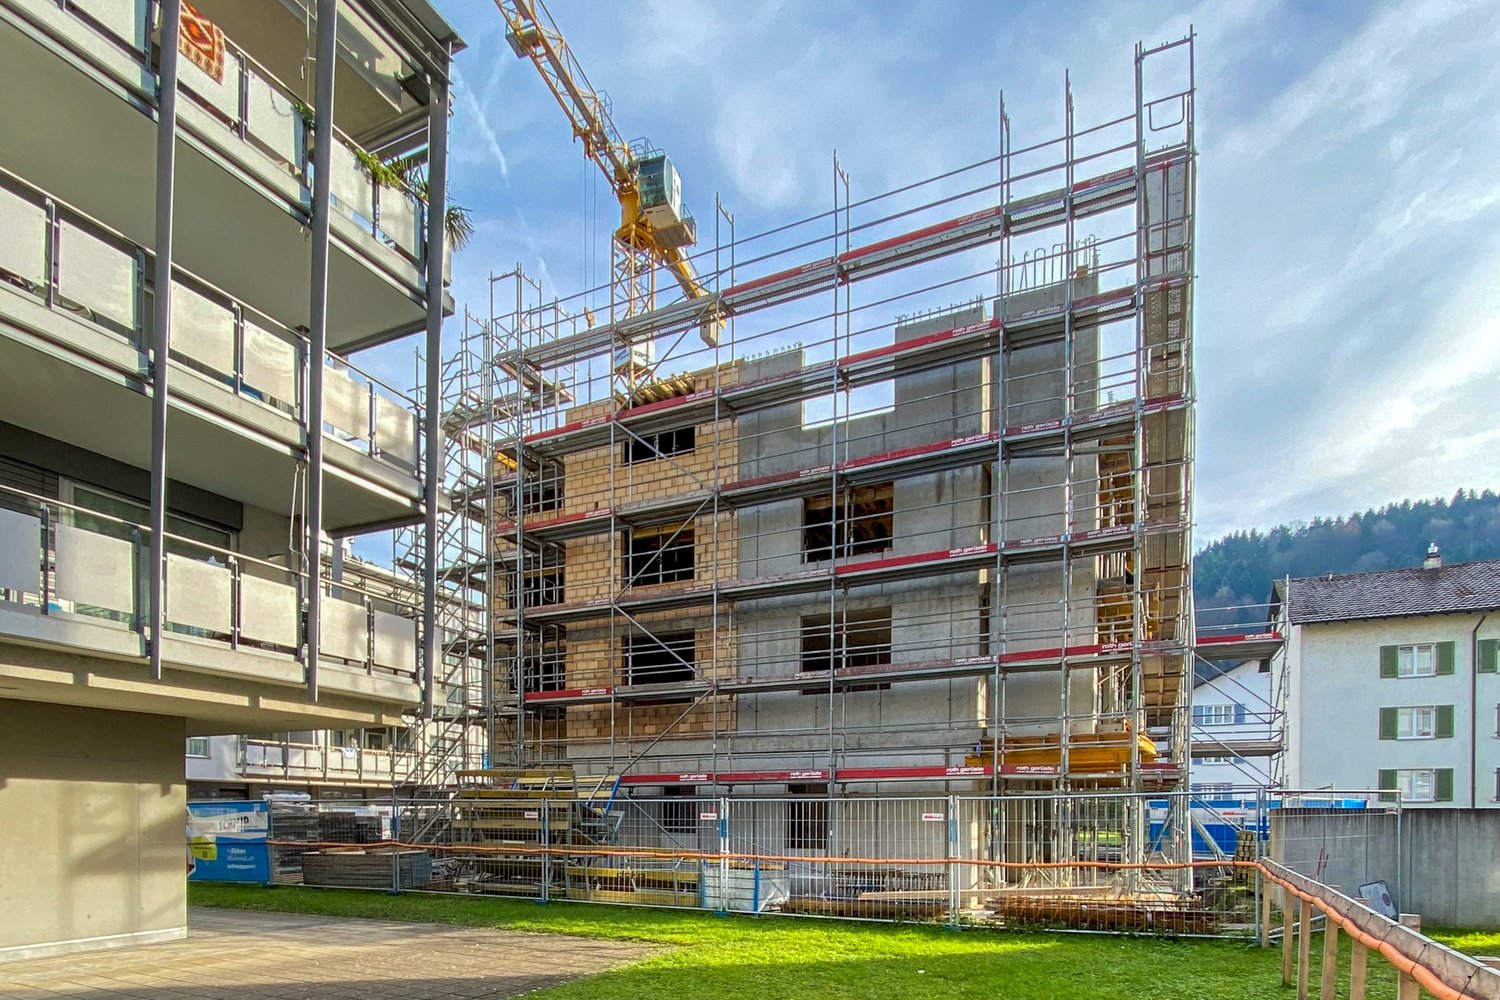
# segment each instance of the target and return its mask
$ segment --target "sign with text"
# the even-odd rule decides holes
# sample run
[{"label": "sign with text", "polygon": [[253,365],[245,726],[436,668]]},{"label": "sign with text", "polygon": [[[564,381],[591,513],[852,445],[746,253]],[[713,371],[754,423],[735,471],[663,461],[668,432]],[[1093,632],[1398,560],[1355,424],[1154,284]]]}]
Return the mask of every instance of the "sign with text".
[{"label": "sign with text", "polygon": [[187,838],[188,842],[187,872],[189,881],[271,883],[271,873],[268,844],[270,808],[268,802],[240,801],[188,802]]}]

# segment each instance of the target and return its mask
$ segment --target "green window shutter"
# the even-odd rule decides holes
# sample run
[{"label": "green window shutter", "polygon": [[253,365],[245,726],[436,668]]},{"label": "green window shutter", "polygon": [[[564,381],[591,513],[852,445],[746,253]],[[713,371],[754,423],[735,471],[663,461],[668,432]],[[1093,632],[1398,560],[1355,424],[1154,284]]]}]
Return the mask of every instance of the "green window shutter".
[{"label": "green window shutter", "polygon": [[1476,669],[1480,672],[1496,673],[1500,669],[1500,640],[1491,638],[1479,640],[1477,646],[1478,661]]},{"label": "green window shutter", "polygon": [[1378,788],[1381,790],[1393,790],[1397,788],[1397,771],[1393,769],[1381,769],[1378,773]]},{"label": "green window shutter", "polygon": [[1442,802],[1451,802],[1453,798],[1453,769],[1449,768],[1435,769],[1435,801]]},{"label": "green window shutter", "polygon": [[1453,675],[1454,669],[1455,643],[1451,642],[1441,642],[1436,644],[1437,662],[1436,674],[1441,675]]},{"label": "green window shutter", "polygon": [[1384,707],[1380,710],[1379,729],[1379,738],[1383,740],[1393,740],[1397,738],[1398,712],[1396,708]]},{"label": "green window shutter", "polygon": [[1441,705],[1436,707],[1436,738],[1452,738],[1454,734],[1454,705]]},{"label": "green window shutter", "polygon": [[1398,647],[1394,645],[1387,645],[1380,648],[1380,677],[1385,678],[1395,678],[1398,674]]}]

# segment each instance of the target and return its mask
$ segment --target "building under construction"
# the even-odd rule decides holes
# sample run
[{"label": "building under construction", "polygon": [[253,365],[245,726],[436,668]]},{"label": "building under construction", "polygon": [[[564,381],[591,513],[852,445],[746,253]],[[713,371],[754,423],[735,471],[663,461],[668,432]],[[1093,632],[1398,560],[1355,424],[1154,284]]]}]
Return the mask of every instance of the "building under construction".
[{"label": "building under construction", "polygon": [[[641,311],[618,286],[550,303],[519,271],[493,280],[490,318],[469,323],[465,353],[484,365],[481,391],[451,404],[450,441],[493,462],[488,483],[467,475],[453,508],[481,528],[449,554],[450,578],[492,600],[471,625],[451,631],[452,707],[462,733],[484,732],[484,752],[459,755],[470,766],[569,769],[638,796],[753,794],[823,797],[943,792],[998,795],[1103,789],[1137,794],[1186,790],[1195,635],[1192,615],[1194,176],[1192,39],[1136,50],[1135,106],[1102,124],[1076,126],[1068,87],[1064,134],[1036,144],[1014,139],[1002,102],[999,156],[862,201],[835,159],[830,211],[756,236],[740,236],[722,205],[692,262],[706,292]],[[1113,817],[1125,855],[1147,854],[1144,815]],[[1261,655],[1246,642],[1219,636],[1214,658]]]}]

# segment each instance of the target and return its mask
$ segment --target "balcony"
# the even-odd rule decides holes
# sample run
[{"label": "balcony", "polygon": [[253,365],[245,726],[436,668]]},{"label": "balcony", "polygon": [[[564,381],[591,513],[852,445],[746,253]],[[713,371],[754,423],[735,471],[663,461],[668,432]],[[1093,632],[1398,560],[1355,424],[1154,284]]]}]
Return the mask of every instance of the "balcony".
[{"label": "balcony", "polygon": [[[155,259],[146,249],[13,176],[0,172],[0,418],[139,467],[149,467],[149,346]],[[173,273],[173,408],[167,429],[173,477],[272,510],[285,510],[304,440],[309,346],[305,337],[179,267]],[[411,520],[419,514],[421,409],[414,401],[332,354],[324,354],[327,526],[330,531]]]},{"label": "balcony", "polygon": [[[309,582],[307,575],[173,533],[167,537],[163,658],[168,680],[154,686],[115,685],[104,661],[123,661],[122,678],[144,678],[148,614],[149,527],[10,488],[0,486],[0,642],[36,647],[43,653],[15,669],[18,658],[0,656],[0,681],[11,698],[69,701],[57,687],[100,688],[94,694],[125,710],[168,711],[160,702],[188,697],[176,688],[198,687],[197,697],[217,704],[171,710],[171,714],[204,715],[244,729],[270,722],[261,711],[297,712],[298,691],[306,682],[302,609]],[[417,608],[387,595],[323,581],[319,722],[339,717],[338,709],[382,703],[381,712],[393,717],[420,699]]]},{"label": "balcony", "polygon": [[[146,248],[154,240],[155,39],[147,24],[149,0],[0,0],[0,63],[7,66],[8,94],[0,106],[0,134],[33,138],[0,148],[0,166],[30,180],[44,180],[52,193]],[[293,327],[307,324],[310,298],[307,220],[310,212],[311,136],[307,107],[298,94],[226,37],[224,65],[217,79],[185,58],[180,60],[179,141],[175,217],[175,260],[259,311]],[[374,161],[336,126],[331,183],[333,200],[328,345],[340,353],[385,342],[423,328],[425,320],[425,204],[403,186],[377,182],[365,165]]]},{"label": "balcony", "polygon": [[296,743],[242,737],[239,746],[238,776],[247,779],[324,784],[369,784],[388,785],[405,781],[409,774],[409,758],[393,751]]}]

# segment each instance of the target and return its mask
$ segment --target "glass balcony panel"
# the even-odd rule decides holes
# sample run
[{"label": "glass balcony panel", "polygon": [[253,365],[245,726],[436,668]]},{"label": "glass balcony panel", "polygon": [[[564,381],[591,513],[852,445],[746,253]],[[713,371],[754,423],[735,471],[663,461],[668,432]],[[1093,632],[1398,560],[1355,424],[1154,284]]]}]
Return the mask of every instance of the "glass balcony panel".
[{"label": "glass balcony panel", "polygon": [[364,604],[326,597],[322,602],[323,616],[321,626],[320,649],[323,653],[361,664],[367,662],[369,655],[369,620]]},{"label": "glass balcony panel", "polygon": [[228,567],[184,556],[167,554],[166,614],[168,623],[202,629],[224,636],[232,631],[232,575]]},{"label": "glass balcony panel", "polygon": [[358,381],[346,371],[327,366],[324,375],[324,387],[325,423],[347,439],[368,442],[370,416],[369,387]]},{"label": "glass balcony panel", "polygon": [[68,525],[58,525],[55,530],[56,563],[55,582],[57,597],[63,601],[114,612],[133,614],[135,610],[135,546],[132,541],[110,537]]},{"label": "glass balcony panel", "polygon": [[139,331],[136,256],[92,234],[71,221],[63,220],[60,225],[58,282],[60,295],[94,317],[130,332]]},{"label": "glass balcony panel", "polygon": [[84,13],[101,28],[128,47],[138,52],[145,50],[147,0],[70,0],[69,6]]},{"label": "glass balcony panel", "polygon": [[10,191],[0,187],[0,276],[20,283],[31,291],[41,294],[46,282],[47,213],[45,208]]},{"label": "glass balcony panel", "polygon": [[352,219],[366,224],[374,218],[374,182],[356,158],[352,150],[341,142],[335,140],[331,154],[330,189],[340,211]]},{"label": "glass balcony panel", "polygon": [[190,59],[182,58],[178,60],[180,86],[184,88],[204,106],[232,127],[237,127],[240,121],[240,96],[244,71],[242,59],[231,49],[225,54],[222,72],[218,79],[203,70]]},{"label": "glass balcony panel", "polygon": [[414,196],[386,187],[380,191],[380,229],[383,235],[409,257],[415,260],[419,258],[422,245],[422,212]]},{"label": "glass balcony panel", "polygon": [[300,352],[296,344],[266,328],[247,317],[244,324],[244,363],[243,380],[246,391],[258,394],[262,400],[289,412],[294,412],[299,396]]},{"label": "glass balcony panel", "polygon": [[375,397],[376,417],[376,442],[381,457],[415,468],[418,458],[418,436],[416,415],[404,406],[377,393]]},{"label": "glass balcony panel", "polygon": [[295,650],[300,644],[300,601],[297,589],[289,585],[244,573],[241,578],[241,634],[244,639]]},{"label": "glass balcony panel", "polygon": [[179,281],[174,280],[171,307],[172,318],[171,337],[173,353],[191,359],[216,373],[231,377],[235,370],[235,320],[233,312],[229,307],[211,299]]},{"label": "glass balcony panel", "polygon": [[303,119],[291,97],[279,90],[277,86],[257,73],[247,72],[247,133],[266,151],[274,156],[293,173],[300,175],[305,157],[305,127]]},{"label": "glass balcony panel", "polygon": [[374,613],[374,662],[378,665],[400,671],[412,670],[417,662],[416,622],[411,619],[377,610]]},{"label": "glass balcony panel", "polygon": [[13,591],[19,594],[40,594],[41,519],[35,516],[0,507],[0,591]]}]

